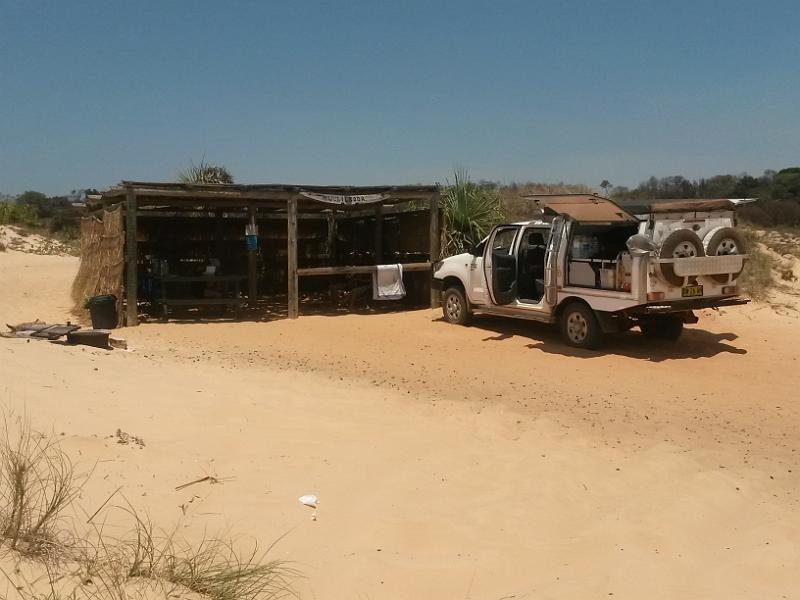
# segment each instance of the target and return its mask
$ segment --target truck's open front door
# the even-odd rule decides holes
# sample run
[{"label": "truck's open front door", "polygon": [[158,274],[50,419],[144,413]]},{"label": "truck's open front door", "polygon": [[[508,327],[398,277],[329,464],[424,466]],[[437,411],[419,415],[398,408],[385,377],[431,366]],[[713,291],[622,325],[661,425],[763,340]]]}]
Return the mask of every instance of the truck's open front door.
[{"label": "truck's open front door", "polygon": [[565,231],[566,222],[564,218],[560,217],[556,217],[553,222],[552,226],[551,235],[547,247],[545,257],[545,294],[544,299],[546,304],[553,306],[557,303],[558,271],[558,263],[559,251]]},{"label": "truck's open front door", "polygon": [[492,302],[497,305],[509,304],[515,301],[517,297],[517,257],[513,251],[515,238],[520,230],[520,226],[502,225],[495,228],[488,240],[484,252],[484,273]]}]

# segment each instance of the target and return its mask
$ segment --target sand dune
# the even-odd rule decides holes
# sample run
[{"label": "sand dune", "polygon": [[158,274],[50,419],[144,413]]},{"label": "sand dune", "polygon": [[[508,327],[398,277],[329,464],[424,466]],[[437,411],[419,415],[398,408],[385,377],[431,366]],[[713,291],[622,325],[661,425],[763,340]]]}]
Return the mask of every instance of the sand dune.
[{"label": "sand dune", "polygon": [[[712,598],[795,597],[800,591],[800,518],[798,514],[798,351],[799,319],[761,304],[705,314],[676,346],[646,342],[635,332],[613,339],[604,353],[578,353],[561,345],[554,330],[533,324],[484,319],[467,329],[445,325],[434,311],[336,317],[306,316],[295,322],[150,324],[122,331],[133,351],[110,351],[4,339],[0,345],[0,400],[9,410],[27,410],[38,426],[62,433],[65,447],[83,467],[97,466],[80,502],[91,513],[120,485],[126,498],[166,526],[177,522],[188,536],[222,528],[268,542],[288,532],[273,552],[305,572],[297,586],[303,598]],[[0,321],[66,318],[75,259],[0,252]],[[316,522],[296,498],[306,492],[320,495]],[[145,447],[117,444],[112,434],[119,428],[144,439]],[[223,483],[174,487],[205,475],[219,477]]]}]

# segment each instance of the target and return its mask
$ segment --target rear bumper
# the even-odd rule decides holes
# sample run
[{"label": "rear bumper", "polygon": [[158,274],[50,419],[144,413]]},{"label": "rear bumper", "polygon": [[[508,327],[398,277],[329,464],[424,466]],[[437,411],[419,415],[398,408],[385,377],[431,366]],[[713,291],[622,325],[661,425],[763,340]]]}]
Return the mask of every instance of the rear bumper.
[{"label": "rear bumper", "polygon": [[702,309],[729,306],[743,305],[751,301],[749,298],[737,296],[731,297],[723,297],[701,298],[683,299],[667,301],[661,301],[634,307],[623,312],[634,316],[677,313]]}]

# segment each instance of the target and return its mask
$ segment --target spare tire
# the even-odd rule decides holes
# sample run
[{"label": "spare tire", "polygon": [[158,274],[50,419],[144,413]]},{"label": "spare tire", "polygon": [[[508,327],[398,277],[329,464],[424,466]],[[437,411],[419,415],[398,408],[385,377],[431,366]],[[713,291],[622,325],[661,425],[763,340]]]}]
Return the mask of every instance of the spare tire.
[{"label": "spare tire", "polygon": [[[662,244],[658,254],[658,258],[663,259],[678,259],[705,256],[703,244],[699,237],[692,231],[688,229],[678,229],[669,234]],[[669,284],[675,286],[682,286],[685,278],[677,276],[671,263],[657,263],[660,268],[660,275]]]},{"label": "spare tire", "polygon": [[[747,253],[747,246],[741,234],[733,228],[729,227],[718,227],[710,231],[704,239],[705,251],[708,256],[739,255]],[[718,274],[710,276],[719,283],[726,283],[730,280],[728,274]],[[733,275],[734,280],[741,274],[742,269]]]}]

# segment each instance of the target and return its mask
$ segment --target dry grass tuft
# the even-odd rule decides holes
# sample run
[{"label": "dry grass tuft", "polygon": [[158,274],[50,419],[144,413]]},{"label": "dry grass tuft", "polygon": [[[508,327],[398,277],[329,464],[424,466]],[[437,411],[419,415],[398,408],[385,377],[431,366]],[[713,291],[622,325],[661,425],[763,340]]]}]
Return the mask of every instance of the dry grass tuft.
[{"label": "dry grass tuft", "polygon": [[134,588],[160,592],[165,597],[182,597],[189,592],[210,600],[274,600],[295,596],[290,581],[300,575],[282,561],[265,559],[274,544],[261,553],[256,543],[249,552],[238,551],[236,542],[220,537],[205,537],[197,544],[177,540],[175,532],[160,531],[146,515],[141,515],[128,505],[120,508],[134,523],[131,531],[120,539],[111,541],[102,531],[102,526],[95,529],[96,539],[87,544],[87,553],[81,560],[83,571],[81,579],[102,590],[97,600],[125,600],[126,590]]},{"label": "dry grass tuft", "polygon": [[766,252],[760,246],[761,241],[757,233],[751,229],[745,228],[740,228],[741,234],[745,237],[750,257],[746,264],[743,272],[739,279],[739,285],[754,300],[765,300],[776,284],[773,270],[776,265],[775,260]]},{"label": "dry grass tuft", "polygon": [[85,479],[77,477],[72,462],[60,446],[56,438],[34,431],[27,417],[4,417],[4,430],[0,439],[0,544],[25,555],[57,560],[68,544],[62,524],[63,513],[78,495]]},{"label": "dry grass tuft", "polygon": [[278,560],[267,561],[256,545],[248,552],[237,552],[232,542],[207,537],[197,546],[186,544],[174,546],[174,550],[167,555],[165,563],[159,574],[163,579],[214,600],[267,600],[290,597],[295,595],[290,586],[290,580],[297,576],[296,572]]},{"label": "dry grass tuft", "polygon": [[[240,551],[243,545],[224,537],[204,537],[196,544],[176,539],[176,535],[157,528],[148,516],[137,513],[131,505],[117,508],[134,521],[130,532],[118,540],[104,534],[105,521],[95,522],[108,500],[86,521],[92,528],[83,535],[69,535],[62,522],[64,511],[74,503],[87,477],[76,476],[74,466],[55,438],[34,431],[27,418],[4,417],[4,430],[0,431],[0,546],[17,554],[18,565],[11,574],[0,569],[10,585],[5,596],[0,589],[0,597],[24,600],[132,600],[136,598],[205,598],[211,600],[272,600],[296,596],[289,582],[299,574],[280,560],[266,560],[274,544],[261,553],[256,543],[247,551]],[[38,577],[26,578],[27,570],[38,573]]]}]

